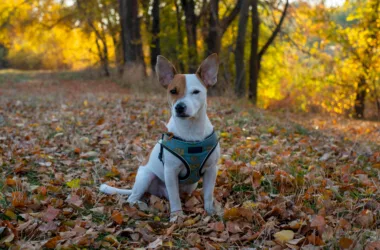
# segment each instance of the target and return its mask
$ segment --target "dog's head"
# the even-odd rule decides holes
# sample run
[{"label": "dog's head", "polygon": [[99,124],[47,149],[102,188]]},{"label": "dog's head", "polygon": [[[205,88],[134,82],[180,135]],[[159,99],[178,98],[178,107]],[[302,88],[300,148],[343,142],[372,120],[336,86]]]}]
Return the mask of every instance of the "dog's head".
[{"label": "dog's head", "polygon": [[206,58],[202,63],[195,74],[178,74],[173,64],[169,60],[162,56],[157,56],[156,73],[161,85],[167,89],[167,91],[173,115],[183,119],[195,117],[198,115],[200,109],[206,104],[207,94],[207,89],[212,86],[217,82],[217,77],[219,65],[218,55],[214,53]]}]

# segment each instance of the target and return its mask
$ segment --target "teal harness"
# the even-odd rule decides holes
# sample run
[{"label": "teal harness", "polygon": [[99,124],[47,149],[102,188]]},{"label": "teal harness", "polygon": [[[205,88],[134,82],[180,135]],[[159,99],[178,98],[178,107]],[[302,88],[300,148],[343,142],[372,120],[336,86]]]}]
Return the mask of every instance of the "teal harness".
[{"label": "teal harness", "polygon": [[219,142],[215,132],[213,130],[212,134],[207,137],[202,141],[186,141],[178,137],[176,137],[167,133],[162,134],[162,138],[159,142],[161,146],[160,152],[158,158],[163,164],[163,148],[164,148],[178,158],[186,166],[187,172],[184,177],[179,177],[179,183],[184,184],[192,184],[198,182],[203,175],[202,172],[203,167],[210,156],[217,146]]}]

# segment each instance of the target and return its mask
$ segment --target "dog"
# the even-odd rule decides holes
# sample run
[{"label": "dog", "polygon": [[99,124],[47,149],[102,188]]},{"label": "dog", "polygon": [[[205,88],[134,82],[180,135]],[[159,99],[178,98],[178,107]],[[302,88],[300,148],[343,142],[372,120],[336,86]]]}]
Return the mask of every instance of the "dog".
[{"label": "dog", "polygon": [[102,183],[100,191],[110,194],[116,193],[129,195],[127,202],[131,204],[138,202],[146,192],[159,197],[166,197],[170,203],[170,220],[174,221],[183,215],[180,197],[180,193],[190,194],[196,189],[199,179],[203,177],[204,210],[209,214],[215,213],[213,195],[217,174],[217,163],[220,156],[220,146],[212,125],[207,115],[207,89],[216,84],[219,65],[218,54],[212,54],[202,62],[195,74],[178,74],[174,66],[169,60],[162,56],[157,56],[156,72],[159,82],[167,91],[168,99],[171,109],[171,117],[167,125],[168,133],[164,133],[149,155],[146,163],[139,167],[132,190],[114,188]]}]

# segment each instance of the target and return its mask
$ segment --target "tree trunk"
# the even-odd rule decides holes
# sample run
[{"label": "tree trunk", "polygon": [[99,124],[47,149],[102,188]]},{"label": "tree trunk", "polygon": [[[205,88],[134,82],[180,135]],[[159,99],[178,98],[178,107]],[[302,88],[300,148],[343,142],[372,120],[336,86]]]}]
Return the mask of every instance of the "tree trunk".
[{"label": "tree trunk", "polygon": [[251,44],[250,67],[250,74],[249,85],[248,98],[252,103],[256,105],[257,103],[257,96],[258,82],[260,63],[258,56],[259,36],[259,32],[260,20],[258,12],[258,1],[254,0],[251,11],[252,15],[252,25]]},{"label": "tree trunk", "polygon": [[207,49],[205,52],[205,57],[213,53],[218,53],[220,52],[221,44],[221,34],[219,24],[219,0],[211,0],[210,3],[209,24],[209,29],[208,34],[206,38]]},{"label": "tree trunk", "polygon": [[189,70],[188,68],[189,73],[193,73],[197,70],[198,64],[197,41],[197,34],[196,30],[197,18],[195,14],[195,4],[194,0],[181,0],[185,15],[185,22],[187,38],[188,53],[189,61]]},{"label": "tree trunk", "polygon": [[157,60],[157,56],[160,55],[160,39],[159,35],[160,31],[160,20],[159,9],[160,1],[158,0],[154,0],[153,2],[152,15],[152,31],[151,52],[151,65],[152,71],[155,71],[155,68]]},{"label": "tree trunk", "polygon": [[237,0],[235,6],[229,14],[225,16],[221,21],[219,18],[219,0],[210,0],[210,5],[209,22],[209,30],[206,39],[207,48],[205,52],[206,57],[212,53],[220,53],[221,50],[222,38],[229,26],[239,13],[243,0]]},{"label": "tree trunk", "polygon": [[122,29],[121,38],[123,46],[123,58],[124,64],[141,64],[145,69],[145,64],[143,58],[142,43],[140,31],[140,22],[138,16],[138,0],[129,0],[127,1],[123,0],[119,0],[119,5],[121,29]]},{"label": "tree trunk", "polygon": [[244,54],[245,48],[245,40],[247,23],[249,15],[249,7],[252,1],[244,0],[242,6],[240,10],[240,14],[238,28],[238,33],[236,42],[235,55],[236,78],[235,85],[235,94],[240,98],[244,96],[246,87],[245,74]]},{"label": "tree trunk", "polygon": [[358,86],[356,91],[355,106],[354,104],[355,114],[355,118],[362,119],[364,118],[365,102],[366,95],[366,91],[367,85],[366,80],[364,76],[360,76]]},{"label": "tree trunk", "polygon": [[252,23],[253,27],[251,45],[251,50],[250,69],[251,73],[250,78],[248,99],[254,104],[257,105],[258,87],[258,81],[262,58],[271,44],[273,43],[276,37],[281,30],[282,25],[285,19],[287,11],[289,4],[289,0],[287,0],[279,22],[276,26],[270,37],[258,53],[258,48],[259,30],[260,20],[257,7],[258,7],[258,0],[254,0],[252,7]]},{"label": "tree trunk", "polygon": [[[184,50],[184,41],[183,43],[184,37],[183,39],[182,24],[181,15],[178,3],[177,4],[177,0],[174,0],[175,8],[176,12],[177,26],[177,39],[178,43],[176,49],[177,58],[179,58],[180,53]],[[185,70],[183,60],[179,60],[179,68],[180,72],[184,72]]]}]

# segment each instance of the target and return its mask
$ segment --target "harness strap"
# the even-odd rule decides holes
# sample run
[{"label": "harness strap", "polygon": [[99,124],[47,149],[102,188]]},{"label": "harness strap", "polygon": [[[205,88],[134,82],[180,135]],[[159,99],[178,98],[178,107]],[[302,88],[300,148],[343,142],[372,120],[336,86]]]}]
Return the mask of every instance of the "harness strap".
[{"label": "harness strap", "polygon": [[[177,153],[161,143],[161,149],[164,148],[174,155],[179,159],[180,159],[183,164],[185,165],[187,172],[185,176],[181,178],[180,176],[179,179],[179,180],[183,180],[187,179],[190,175],[191,171],[189,166],[187,162],[182,156]],[[162,159],[162,156],[161,157]]]},{"label": "harness strap", "polygon": [[[163,157],[163,146],[161,142],[160,144],[160,151],[158,157],[158,158],[162,163],[163,164],[164,164]],[[163,133],[160,141],[160,142],[163,141],[165,133],[164,135]]]},{"label": "harness strap", "polygon": [[216,143],[213,147],[209,152],[202,163],[199,169],[199,176],[203,176],[202,172],[201,172],[204,166],[208,159],[216,148],[219,143],[220,138],[218,138]]}]

